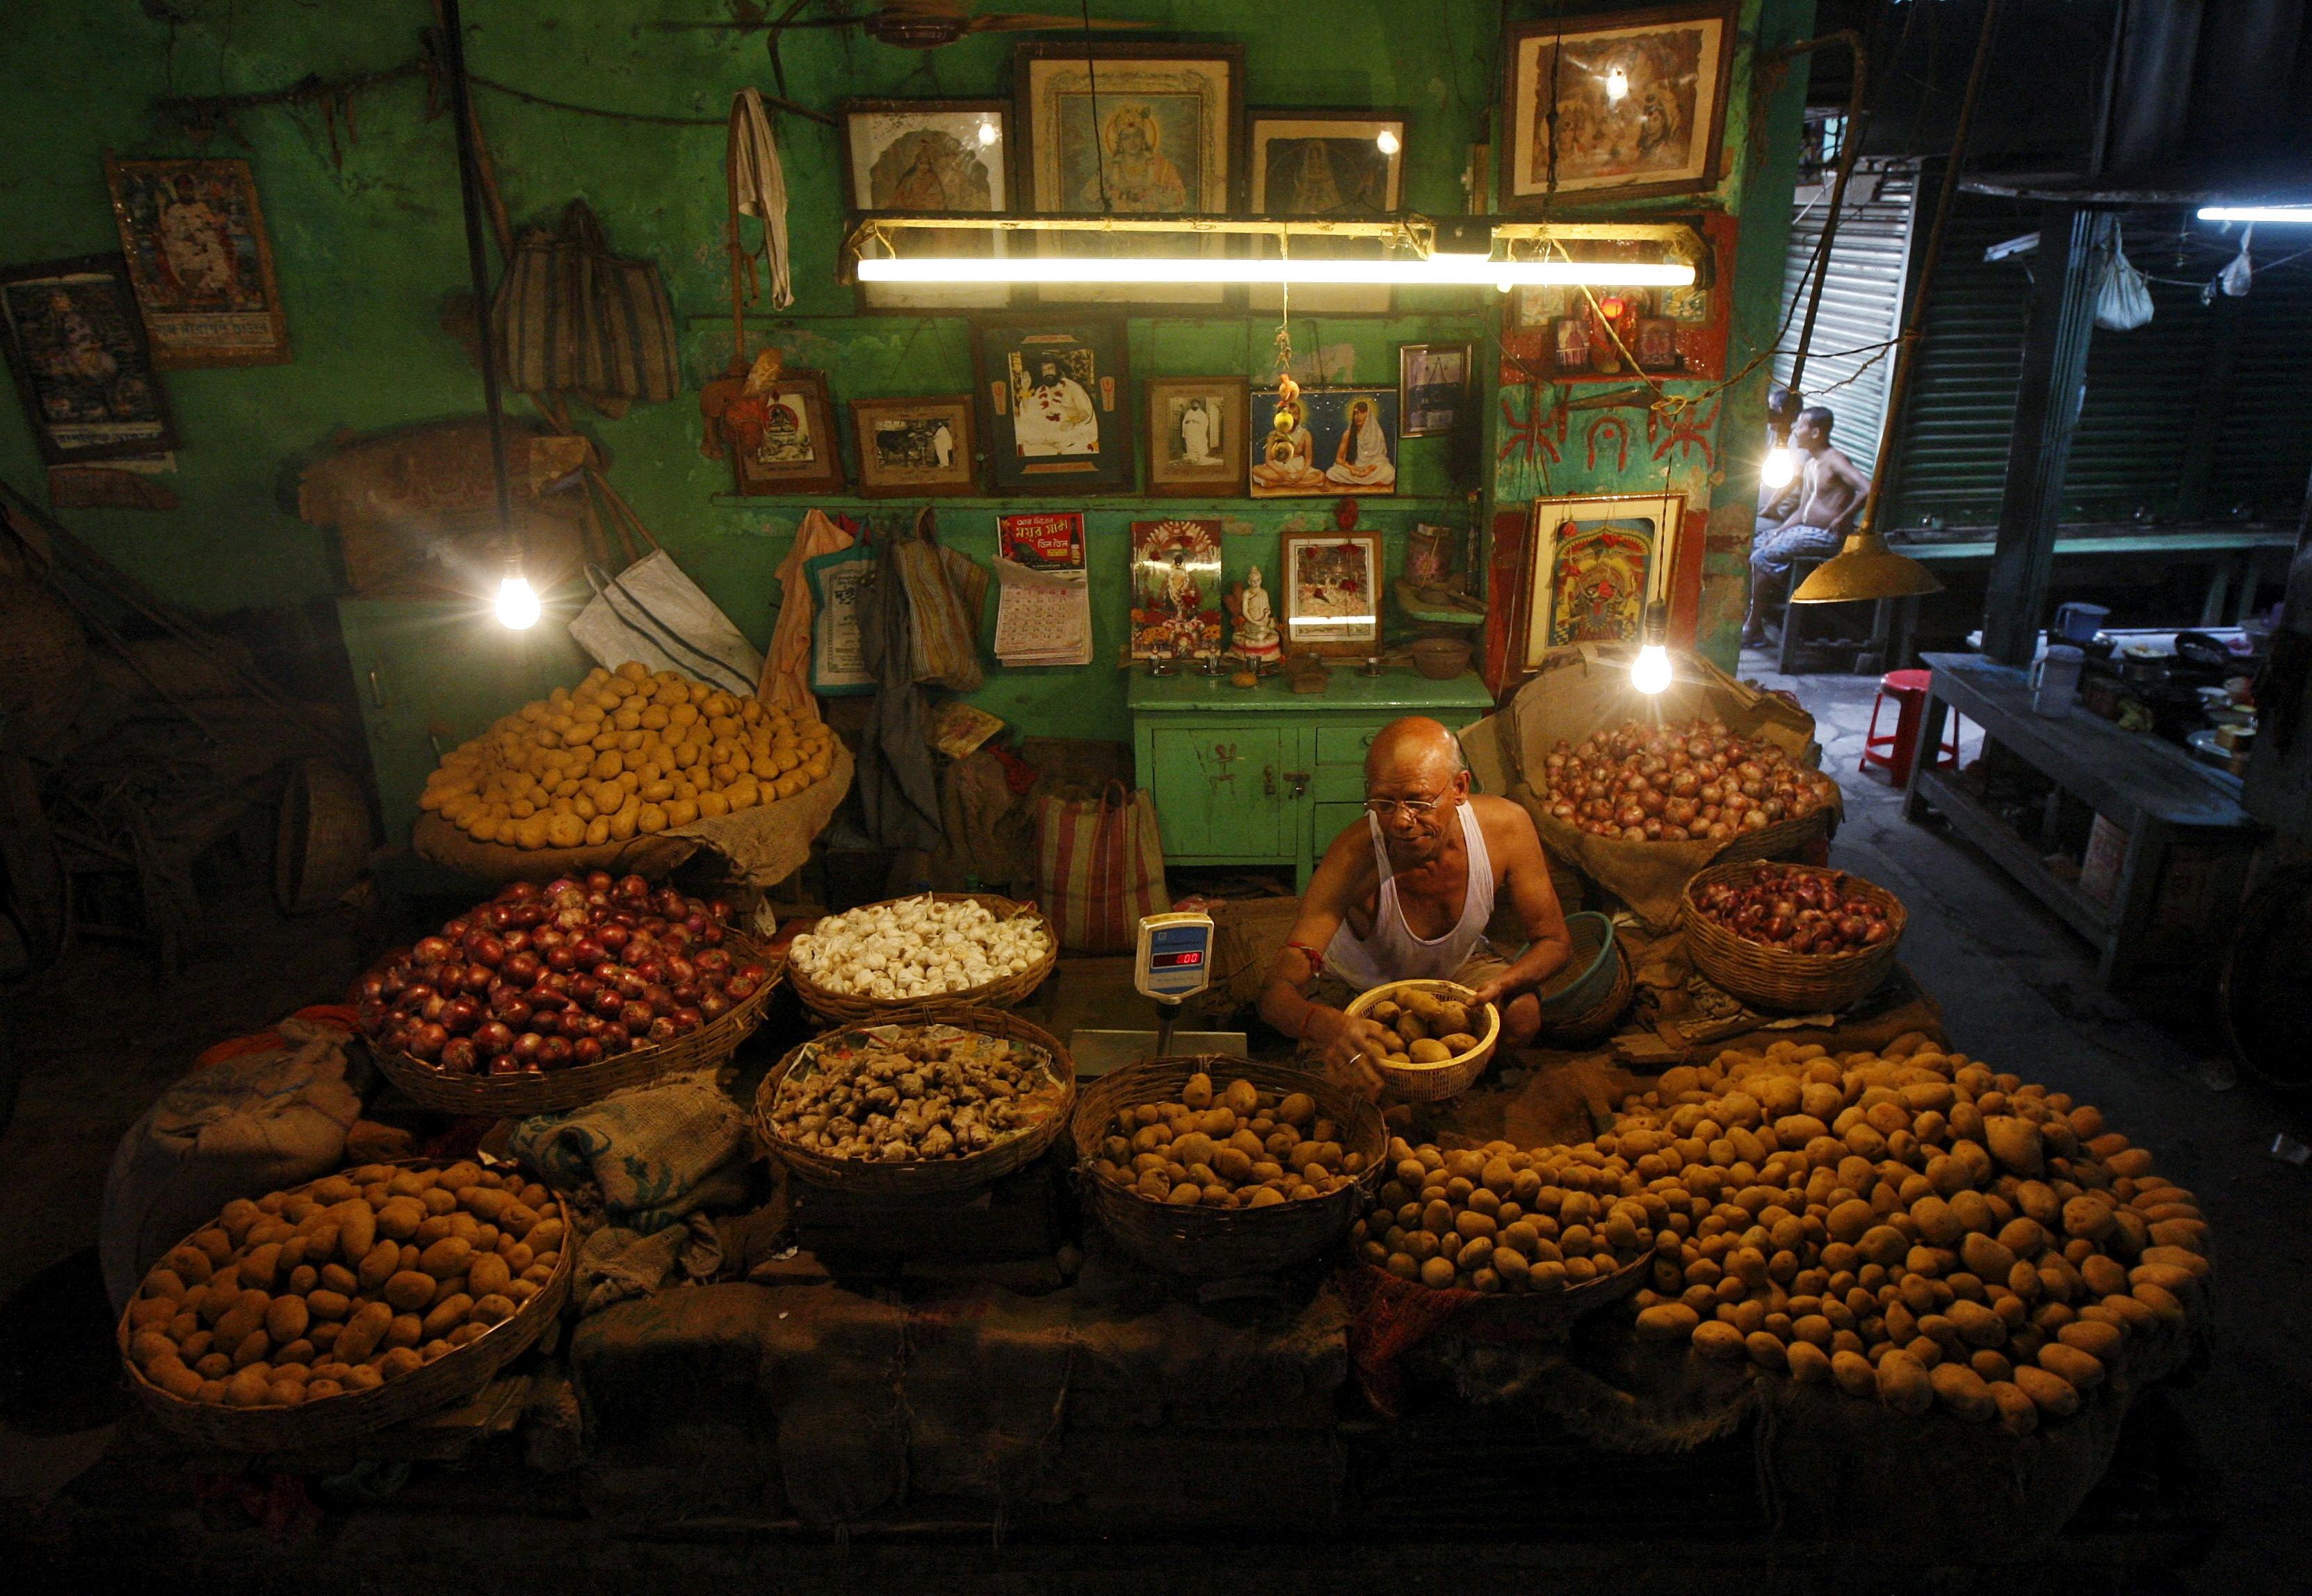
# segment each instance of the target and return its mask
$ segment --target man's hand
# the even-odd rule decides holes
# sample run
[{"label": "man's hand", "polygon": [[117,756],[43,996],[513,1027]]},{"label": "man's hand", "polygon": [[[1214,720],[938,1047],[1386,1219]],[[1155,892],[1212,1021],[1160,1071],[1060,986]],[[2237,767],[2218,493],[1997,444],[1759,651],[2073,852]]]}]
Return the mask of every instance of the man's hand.
[{"label": "man's hand", "polygon": [[1527,990],[1527,985],[1511,981],[1511,972],[1504,971],[1475,989],[1467,1005],[1476,1009],[1489,1004],[1502,1005]]},{"label": "man's hand", "polygon": [[1369,1019],[1350,1016],[1339,1009],[1311,1003],[1304,1024],[1302,1040],[1315,1046],[1327,1079],[1370,1100],[1377,1099],[1384,1083],[1370,1061],[1387,1055],[1382,1026]]}]

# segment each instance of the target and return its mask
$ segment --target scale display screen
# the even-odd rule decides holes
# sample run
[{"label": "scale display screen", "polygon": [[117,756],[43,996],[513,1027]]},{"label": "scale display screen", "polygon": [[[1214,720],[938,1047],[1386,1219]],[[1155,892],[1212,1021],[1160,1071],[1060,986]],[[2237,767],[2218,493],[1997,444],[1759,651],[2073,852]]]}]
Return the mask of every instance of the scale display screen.
[{"label": "scale display screen", "polygon": [[1176,999],[1203,990],[1209,983],[1209,966],[1213,929],[1210,917],[1199,913],[1183,912],[1148,917],[1140,923],[1134,984],[1147,996]]}]

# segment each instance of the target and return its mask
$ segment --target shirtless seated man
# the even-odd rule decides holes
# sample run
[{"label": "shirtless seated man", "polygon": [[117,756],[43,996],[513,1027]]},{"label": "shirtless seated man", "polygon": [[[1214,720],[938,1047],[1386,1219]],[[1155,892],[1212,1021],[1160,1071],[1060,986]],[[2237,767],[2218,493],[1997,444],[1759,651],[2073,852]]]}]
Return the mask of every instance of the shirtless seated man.
[{"label": "shirtless seated man", "polygon": [[[1271,970],[1260,1000],[1261,1016],[1320,1061],[1330,1079],[1375,1096],[1381,1082],[1368,1060],[1383,1055],[1379,1025],[1343,1012],[1356,992],[1404,979],[1448,979],[1474,989],[1479,1000],[1501,1005],[1503,1047],[1529,1044],[1541,1021],[1534,989],[1568,962],[1570,937],[1534,825],[1523,808],[1502,798],[1475,796],[1457,739],[1435,720],[1407,718],[1389,724],[1374,737],[1365,761],[1366,815],[1335,837],[1311,879],[1292,934]],[[1514,906],[1528,946],[1513,962],[1502,960],[1484,938],[1496,903],[1504,894]]]},{"label": "shirtless seated man", "polygon": [[1750,554],[1750,593],[1742,641],[1746,647],[1762,646],[1766,640],[1764,612],[1768,592],[1789,578],[1796,557],[1836,554],[1864,503],[1870,482],[1849,458],[1828,443],[1835,417],[1829,409],[1817,406],[1801,410],[1791,431],[1791,446],[1803,457],[1796,506],[1781,524],[1767,529],[1763,519]]}]

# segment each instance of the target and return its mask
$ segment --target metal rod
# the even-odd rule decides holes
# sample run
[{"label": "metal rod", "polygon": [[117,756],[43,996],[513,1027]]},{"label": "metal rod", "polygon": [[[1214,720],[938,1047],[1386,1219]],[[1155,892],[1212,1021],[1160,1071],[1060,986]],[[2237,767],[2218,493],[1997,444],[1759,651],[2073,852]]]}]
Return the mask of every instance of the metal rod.
[{"label": "metal rod", "polygon": [[1867,53],[1861,35],[1853,29],[1843,29],[1786,47],[1778,55],[1786,57],[1808,53],[1828,45],[1842,44],[1849,49],[1852,61],[1852,87],[1840,159],[1814,266],[1813,277],[1788,387],[1791,393],[1803,396],[1803,378],[1843,207],[1843,202],[1860,148],[1860,124],[1863,115],[1867,81]]},{"label": "metal rod", "polygon": [[[500,528],[511,543],[514,536],[508,454],[493,318],[485,227],[485,203],[465,56],[460,0],[442,0],[443,49],[454,120],[469,267],[476,305],[476,325]],[[508,552],[518,556],[518,545]]]},{"label": "metal rod", "polygon": [[1888,469],[1922,331],[1925,314],[1967,146],[1974,114],[1990,55],[2001,0],[1988,0],[1961,107],[1914,300],[1901,337],[1889,382],[1878,453],[1865,504],[1855,528],[1857,536],[1875,530]]},{"label": "metal rod", "polygon": [[[1381,220],[1340,220],[1303,217],[1286,219],[1224,215],[1176,215],[1159,218],[1088,215],[992,215],[980,212],[876,215],[860,222],[850,237],[852,248],[872,240],[878,231],[923,229],[1003,231],[1092,231],[1261,234],[1269,236],[1377,238],[1427,248],[1433,240],[1435,222],[1419,214]],[[1495,240],[1598,240],[1668,242],[1695,236],[1694,226],[1681,222],[1562,222],[1500,218],[1486,220]]]}]

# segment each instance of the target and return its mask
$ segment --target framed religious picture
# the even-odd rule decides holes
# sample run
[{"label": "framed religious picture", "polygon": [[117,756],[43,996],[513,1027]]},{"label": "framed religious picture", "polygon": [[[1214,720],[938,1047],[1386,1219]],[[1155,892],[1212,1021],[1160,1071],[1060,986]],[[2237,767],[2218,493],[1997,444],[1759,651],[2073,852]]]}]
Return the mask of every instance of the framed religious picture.
[{"label": "framed religious picture", "polygon": [[1281,550],[1283,642],[1285,652],[1362,657],[1379,651],[1382,622],[1382,543],[1379,532],[1283,533]]},{"label": "framed religious picture", "polygon": [[1658,573],[1670,569],[1684,513],[1684,494],[1572,497],[1537,501],[1533,504],[1526,600],[1528,621],[1522,658],[1526,669],[1537,667],[1547,650],[1570,644],[1634,641],[1640,636],[1646,603],[1660,585]]},{"label": "framed religious picture", "polygon": [[[1248,112],[1245,188],[1248,214],[1257,216],[1369,219],[1390,216],[1400,211],[1407,119],[1401,111],[1275,110]],[[1392,309],[1392,290],[1385,285],[1312,284],[1294,290],[1293,309],[1331,314],[1388,314]],[[1295,240],[1295,253],[1379,257],[1381,246],[1375,240]],[[1275,285],[1252,285],[1248,308],[1260,312],[1282,308],[1283,295]],[[1273,240],[1255,240],[1253,247],[1273,255],[1278,247]]]},{"label": "framed religious picture", "polygon": [[1257,498],[1395,494],[1397,487],[1398,393],[1394,389],[1303,388],[1294,399],[1270,410],[1271,424],[1254,445],[1248,475],[1250,496]]},{"label": "framed religious picture", "polygon": [[976,455],[972,401],[969,394],[931,397],[862,399],[849,402],[858,467],[858,492],[869,497],[968,495],[977,492]]},{"label": "framed religious picture", "polygon": [[1132,658],[1195,658],[1219,654],[1222,644],[1222,520],[1178,519],[1132,522]]},{"label": "framed religious picture", "polygon": [[[853,213],[1001,214],[1010,210],[1011,106],[1002,100],[848,100],[839,109],[846,203]],[[871,310],[967,310],[1001,308],[1011,303],[1012,285],[1000,283],[940,284],[869,283],[859,284],[864,305]],[[1002,254],[1010,245],[1009,235],[976,228],[894,231],[893,241],[905,253],[961,257]]]},{"label": "framed religious picture", "polygon": [[291,360],[285,313],[276,279],[272,253],[250,165],[240,159],[108,160],[105,166],[111,203],[131,282],[151,344],[153,362],[160,369],[281,363]]},{"label": "framed religious picture", "polygon": [[1408,438],[1451,433],[1469,412],[1474,346],[1468,342],[1448,344],[1407,344],[1399,346],[1401,436]]},{"label": "framed religious picture", "polygon": [[136,301],[127,266],[118,255],[98,255],[0,268],[0,335],[43,461],[56,465],[159,454],[176,448],[177,438]]},{"label": "framed religious picture", "polygon": [[1628,381],[1633,370],[1657,375],[1714,381],[1725,376],[1730,312],[1730,272],[1720,268],[1733,258],[1737,232],[1736,219],[1717,214],[1649,216],[1651,236],[1581,242],[1584,258],[1691,266],[1695,281],[1685,286],[1591,288],[1562,284],[1526,284],[1512,291],[1499,344],[1504,386],[1555,381]]},{"label": "framed religious picture", "polygon": [[[1026,208],[1040,214],[1148,217],[1228,214],[1235,188],[1233,163],[1241,122],[1243,55],[1241,47],[1069,42],[1017,45],[1013,77],[1022,142],[1017,168]],[[1044,302],[1214,305],[1222,302],[1226,288],[1218,284],[1047,284],[1037,289]],[[1186,242],[1177,236],[1120,234],[1038,234],[1043,252],[1175,255],[1186,247],[1225,254],[1230,241],[1220,234]]]},{"label": "framed religious picture", "polygon": [[1730,0],[1511,25],[1504,40],[1501,154],[1501,205],[1507,211],[1539,209],[1550,205],[1694,192],[1712,188],[1717,179],[1735,31]]},{"label": "framed religious picture", "polygon": [[1126,493],[1134,486],[1132,438],[1127,406],[1125,342],[1122,322],[1111,318],[1054,312],[1038,316],[980,318],[974,323],[977,406],[987,446],[992,492],[995,494]]},{"label": "framed religious picture", "polygon": [[748,390],[724,411],[721,423],[731,446],[737,494],[755,496],[789,496],[842,492],[845,482],[825,374],[808,371],[784,371],[764,380],[758,388],[750,378]]},{"label": "framed religious picture", "polygon": [[1156,497],[1241,497],[1247,481],[1250,386],[1244,377],[1208,378],[1150,378],[1143,381],[1143,415],[1147,432],[1147,494]]}]

